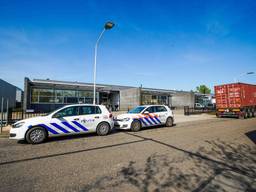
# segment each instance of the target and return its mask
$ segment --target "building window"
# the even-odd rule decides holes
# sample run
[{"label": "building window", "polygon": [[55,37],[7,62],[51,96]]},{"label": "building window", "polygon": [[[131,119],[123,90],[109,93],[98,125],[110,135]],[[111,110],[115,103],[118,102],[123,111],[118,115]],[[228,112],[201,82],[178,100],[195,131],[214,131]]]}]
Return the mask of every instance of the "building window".
[{"label": "building window", "polygon": [[159,95],[147,94],[143,93],[145,94],[142,94],[142,105],[146,105],[159,104],[168,105],[168,96]]},{"label": "building window", "polygon": [[[31,95],[31,103],[42,103],[61,104],[66,104],[85,103],[92,103],[93,101],[93,93],[92,91],[80,90],[72,90],[52,89],[48,89],[32,88]],[[96,97],[98,97],[98,91],[96,94]]]}]

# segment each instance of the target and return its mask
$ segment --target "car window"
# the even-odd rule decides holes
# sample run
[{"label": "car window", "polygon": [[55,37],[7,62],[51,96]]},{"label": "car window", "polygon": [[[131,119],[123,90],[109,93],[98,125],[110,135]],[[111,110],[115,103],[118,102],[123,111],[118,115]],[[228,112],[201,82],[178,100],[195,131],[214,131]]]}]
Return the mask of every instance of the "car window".
[{"label": "car window", "polygon": [[53,117],[62,117],[73,116],[77,116],[78,114],[78,107],[74,106],[75,107],[68,107],[61,110],[54,114]]},{"label": "car window", "polygon": [[149,113],[153,113],[157,111],[156,110],[154,106],[150,107],[149,107],[145,110],[148,111]]},{"label": "car window", "polygon": [[80,109],[80,113],[78,114],[82,115],[86,115],[97,114],[101,114],[101,109],[97,106],[81,106]]},{"label": "car window", "polygon": [[133,114],[140,113],[146,108],[142,106],[138,106],[140,107],[137,107],[127,112],[130,114]]},{"label": "car window", "polygon": [[163,106],[157,106],[156,108],[156,112],[166,112],[168,110]]}]

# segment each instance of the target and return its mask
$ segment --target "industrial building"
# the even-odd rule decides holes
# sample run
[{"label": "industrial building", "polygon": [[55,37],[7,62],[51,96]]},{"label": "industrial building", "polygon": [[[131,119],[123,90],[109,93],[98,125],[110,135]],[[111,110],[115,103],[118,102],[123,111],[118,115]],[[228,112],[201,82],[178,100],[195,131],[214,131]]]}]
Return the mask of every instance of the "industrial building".
[{"label": "industrial building", "polygon": [[[72,82],[64,81],[48,80],[37,79],[31,80],[25,77],[24,88],[24,102],[23,107],[25,111],[46,112],[52,111],[67,104],[84,103],[93,103],[93,84],[91,83]],[[100,84],[96,84],[96,103],[105,105],[112,110],[128,110],[138,105],[155,104],[165,104],[173,107],[194,106],[196,94],[194,92],[176,91],[172,90],[138,87],[114,85]]]},{"label": "industrial building", "polygon": [[8,103],[8,108],[10,109],[19,108],[21,107],[22,97],[22,90],[19,88],[1,79],[0,80],[0,105],[2,101],[3,98],[3,110],[6,111],[7,105],[7,101]]}]

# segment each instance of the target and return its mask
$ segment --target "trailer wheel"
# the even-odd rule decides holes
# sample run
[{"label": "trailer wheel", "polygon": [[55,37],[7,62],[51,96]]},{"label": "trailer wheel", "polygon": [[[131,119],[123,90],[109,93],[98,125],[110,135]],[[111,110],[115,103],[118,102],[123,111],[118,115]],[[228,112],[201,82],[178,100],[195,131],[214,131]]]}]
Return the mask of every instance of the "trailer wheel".
[{"label": "trailer wheel", "polygon": [[248,109],[248,118],[250,118],[254,115],[252,113],[252,109]]},{"label": "trailer wheel", "polygon": [[244,118],[247,119],[249,115],[248,112],[247,108],[244,112]]},{"label": "trailer wheel", "polygon": [[252,117],[255,117],[256,116],[256,112],[255,109],[252,109]]},{"label": "trailer wheel", "polygon": [[244,113],[240,113],[238,116],[239,119],[245,119],[245,114]]},{"label": "trailer wheel", "polygon": [[216,113],[216,117],[219,118],[223,117],[218,113]]}]

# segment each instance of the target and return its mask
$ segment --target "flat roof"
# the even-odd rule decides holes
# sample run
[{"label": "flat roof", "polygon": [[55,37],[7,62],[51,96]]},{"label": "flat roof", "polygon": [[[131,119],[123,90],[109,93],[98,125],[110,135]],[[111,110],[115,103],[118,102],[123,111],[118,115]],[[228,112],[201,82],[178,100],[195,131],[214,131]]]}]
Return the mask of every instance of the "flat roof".
[{"label": "flat roof", "polygon": [[[76,86],[81,87],[93,88],[93,83],[86,83],[80,82],[74,81],[76,82],[68,81],[63,81],[55,80],[45,79],[47,80],[41,79],[33,79],[35,80],[30,80],[31,83],[34,83],[43,85],[47,84],[54,85],[60,85],[72,87]],[[100,88],[104,90],[110,90],[117,91],[125,89],[134,88],[136,87],[128,86],[115,85],[101,84],[96,84],[97,88]]]},{"label": "flat roof", "polygon": [[[59,86],[68,88],[72,88],[71,89],[77,86],[78,87],[89,88],[93,88],[93,83],[87,83],[74,81],[64,81],[45,79],[37,79],[29,80],[28,78],[29,82],[29,83],[34,84],[41,86],[48,85]],[[100,84],[96,84],[97,89],[99,89],[103,91],[117,91],[134,88],[140,88],[140,87],[128,86],[118,85]],[[149,88],[142,87],[142,91],[147,92],[169,93],[174,93],[179,92],[179,91],[167,89]]]}]

